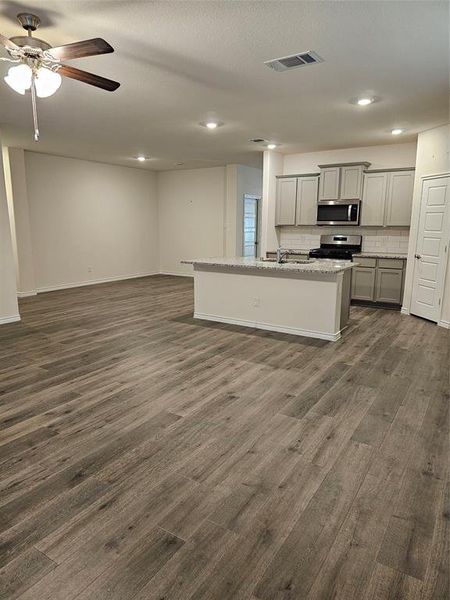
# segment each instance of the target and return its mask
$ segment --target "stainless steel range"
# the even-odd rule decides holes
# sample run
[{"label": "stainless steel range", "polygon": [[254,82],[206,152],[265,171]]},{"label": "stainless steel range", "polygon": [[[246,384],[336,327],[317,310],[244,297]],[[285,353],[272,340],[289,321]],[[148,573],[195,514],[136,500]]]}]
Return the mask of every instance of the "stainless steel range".
[{"label": "stainless steel range", "polygon": [[337,234],[333,235],[322,235],[320,239],[320,248],[311,249],[308,255],[312,258],[344,260],[353,260],[353,254],[361,252],[362,236],[358,235],[350,235]]}]

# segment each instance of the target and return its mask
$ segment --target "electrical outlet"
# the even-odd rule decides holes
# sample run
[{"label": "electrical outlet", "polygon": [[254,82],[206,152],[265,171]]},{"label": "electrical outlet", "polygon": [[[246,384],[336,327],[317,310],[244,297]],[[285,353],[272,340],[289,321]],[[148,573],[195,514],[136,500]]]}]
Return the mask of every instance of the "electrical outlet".
[{"label": "electrical outlet", "polygon": [[258,297],[254,297],[252,300],[252,306],[256,308],[258,308],[260,305],[260,298]]},{"label": "electrical outlet", "polygon": [[92,266],[88,266],[87,269],[88,273],[92,273],[93,272],[93,268]]}]

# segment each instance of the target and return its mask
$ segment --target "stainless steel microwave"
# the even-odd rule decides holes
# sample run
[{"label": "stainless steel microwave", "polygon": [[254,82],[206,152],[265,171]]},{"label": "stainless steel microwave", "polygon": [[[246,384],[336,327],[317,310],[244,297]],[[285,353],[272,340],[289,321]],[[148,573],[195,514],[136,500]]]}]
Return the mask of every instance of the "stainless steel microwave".
[{"label": "stainless steel microwave", "polygon": [[359,225],[360,215],[360,200],[342,201],[324,201],[318,201],[317,208],[317,225]]}]

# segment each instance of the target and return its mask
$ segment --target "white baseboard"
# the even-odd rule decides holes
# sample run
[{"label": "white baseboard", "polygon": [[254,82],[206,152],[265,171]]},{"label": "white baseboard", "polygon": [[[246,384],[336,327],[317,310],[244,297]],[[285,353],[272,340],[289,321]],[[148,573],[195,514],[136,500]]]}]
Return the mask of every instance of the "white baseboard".
[{"label": "white baseboard", "polygon": [[37,291],[35,290],[33,291],[29,291],[23,292],[17,291],[17,297],[19,298],[23,298],[27,297],[36,296],[37,295]]},{"label": "white baseboard", "polygon": [[442,320],[441,319],[438,323],[439,326],[448,329],[450,329],[450,321]]},{"label": "white baseboard", "polygon": [[403,306],[401,308],[401,314],[408,315],[410,315],[410,313],[409,309]]},{"label": "white baseboard", "polygon": [[338,341],[341,337],[341,333],[327,334],[327,333],[284,326],[279,326],[261,322],[257,322],[240,319],[233,319],[225,317],[195,312],[194,314],[194,318],[228,324],[279,332],[288,334],[321,339],[329,341]]},{"label": "white baseboard", "polygon": [[0,318],[0,325],[3,324],[11,323],[20,321],[21,319],[19,314],[15,314],[17,315],[13,315],[6,317],[4,317]]},{"label": "white baseboard", "polygon": [[176,276],[185,277],[194,277],[194,273],[180,273],[174,272],[160,271],[159,274],[162,275]]},{"label": "white baseboard", "polygon": [[136,278],[158,275],[159,274],[158,270],[153,272],[146,272],[123,276],[116,276],[112,277],[93,280],[61,284],[54,286],[46,286],[37,288],[37,293],[41,293],[46,292],[81,287],[98,284],[119,281],[131,279]]}]

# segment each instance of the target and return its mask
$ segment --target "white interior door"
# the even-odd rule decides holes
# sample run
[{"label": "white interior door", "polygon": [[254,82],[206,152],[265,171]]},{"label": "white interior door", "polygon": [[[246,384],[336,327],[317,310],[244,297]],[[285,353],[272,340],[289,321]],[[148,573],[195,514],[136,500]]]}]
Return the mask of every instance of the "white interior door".
[{"label": "white interior door", "polygon": [[258,198],[249,195],[245,195],[244,198],[243,223],[243,257],[256,257],[258,252]]},{"label": "white interior door", "polygon": [[416,315],[433,321],[438,322],[440,315],[443,287],[448,251],[450,228],[449,200],[450,192],[450,177],[437,177],[423,180],[420,218],[416,251],[411,308],[410,312]]}]

